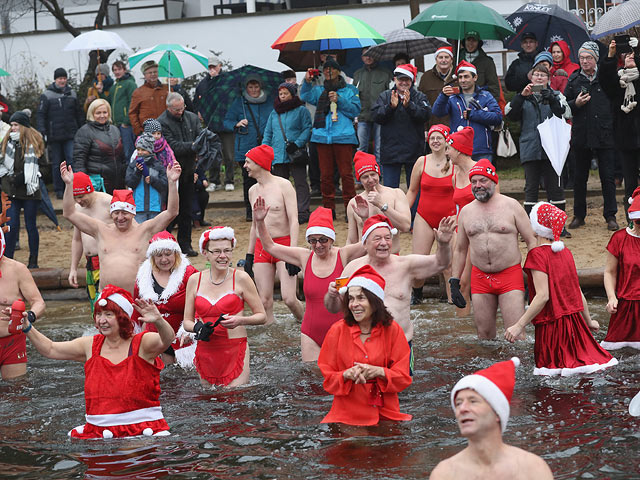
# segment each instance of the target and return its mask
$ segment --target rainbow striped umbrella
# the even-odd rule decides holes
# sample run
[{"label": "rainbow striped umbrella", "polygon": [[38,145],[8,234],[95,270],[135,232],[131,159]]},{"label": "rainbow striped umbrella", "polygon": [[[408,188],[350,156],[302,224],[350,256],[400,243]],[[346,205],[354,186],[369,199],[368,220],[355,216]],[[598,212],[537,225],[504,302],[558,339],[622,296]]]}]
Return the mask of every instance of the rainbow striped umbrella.
[{"label": "rainbow striped umbrella", "polygon": [[272,44],[271,48],[283,51],[311,51],[338,50],[367,47],[385,42],[385,38],[365,22],[350,16],[342,15],[322,15],[308,18],[300,21],[290,27]]}]

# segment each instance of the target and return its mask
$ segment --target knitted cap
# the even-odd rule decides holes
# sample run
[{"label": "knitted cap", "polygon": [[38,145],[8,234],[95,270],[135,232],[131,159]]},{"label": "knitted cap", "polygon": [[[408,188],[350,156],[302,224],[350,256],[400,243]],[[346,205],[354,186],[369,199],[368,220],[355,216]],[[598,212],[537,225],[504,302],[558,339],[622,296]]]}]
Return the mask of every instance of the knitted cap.
[{"label": "knitted cap", "polygon": [[58,68],[56,68],[54,72],[54,80],[61,77],[67,78],[68,76],[67,72],[64,68],[60,67]]},{"label": "knitted cap", "polygon": [[291,94],[294,98],[297,94],[297,85],[291,83],[283,82],[278,87],[278,91],[281,89],[287,89]]},{"label": "knitted cap", "polygon": [[364,245],[366,239],[375,229],[380,227],[384,227],[388,228],[393,236],[398,233],[397,229],[393,227],[390,220],[385,215],[379,214],[370,217],[364,222],[362,232],[362,238],[361,240]]},{"label": "knitted cap", "polygon": [[535,233],[540,236],[554,241],[551,246],[553,252],[558,252],[564,249],[565,245],[560,239],[567,218],[567,214],[562,210],[552,204],[545,202],[538,202],[532,207],[530,215],[530,222]]},{"label": "knitted cap", "polygon": [[466,155],[471,156],[473,152],[473,147],[474,131],[472,127],[464,127],[464,128],[456,132],[449,134],[447,139],[447,143],[452,147],[458,151]]},{"label": "knitted cap", "polygon": [[97,65],[95,71],[95,75],[101,74],[105,76],[109,76],[110,70],[109,71],[109,66],[106,64],[102,63],[102,64]]},{"label": "knitted cap", "polygon": [[323,70],[328,67],[334,68],[340,71],[342,70],[342,68],[337,61],[333,58],[332,57],[328,57],[322,66]]},{"label": "knitted cap", "polygon": [[480,40],[480,36],[478,32],[476,31],[469,31],[465,33],[464,38],[465,39],[469,38],[473,38],[477,40]]},{"label": "knitted cap", "polygon": [[245,156],[257,164],[264,169],[270,171],[271,167],[274,157],[274,151],[272,147],[268,145],[263,144],[253,148],[247,152]]},{"label": "knitted cap", "polygon": [[15,122],[23,126],[28,128],[31,127],[29,114],[28,116],[24,111],[20,110],[22,111],[17,111],[11,115],[10,119],[10,123]]},{"label": "knitted cap", "polygon": [[151,133],[147,133],[145,132],[140,135],[136,141],[135,146],[148,152],[153,154],[155,140]]},{"label": "knitted cap", "polygon": [[488,159],[480,159],[469,171],[469,179],[476,175],[480,175],[490,179],[497,184],[498,182],[498,176],[495,168]]},{"label": "knitted cap", "polygon": [[553,59],[551,53],[547,51],[541,51],[541,52],[537,54],[534,60],[533,67],[544,61],[548,62],[552,67],[553,65]]},{"label": "knitted cap", "polygon": [[474,74],[475,75],[477,75],[477,70],[475,66],[473,64],[468,62],[464,60],[462,60],[456,67],[455,73],[458,75],[460,71],[468,71]]},{"label": "knitted cap", "polygon": [[537,41],[537,38],[534,32],[529,31],[524,33],[521,36],[521,41],[523,41],[527,39],[532,39]]},{"label": "knitted cap", "polygon": [[323,235],[335,241],[336,235],[333,223],[332,210],[324,207],[319,207],[310,214],[308,225],[305,237],[308,241],[309,236],[314,235]]},{"label": "knitted cap", "polygon": [[136,207],[132,191],[125,189],[115,189],[112,194],[112,198],[110,206],[110,213],[121,210],[131,213],[135,215],[136,213]]},{"label": "knitted cap", "polygon": [[384,290],[386,283],[383,277],[370,265],[366,264],[354,272],[349,279],[345,287],[340,288],[339,293],[344,294],[347,292],[349,287],[360,287],[367,290],[372,293],[383,301],[384,301]]},{"label": "knitted cap", "polygon": [[97,304],[102,307],[107,306],[107,299],[118,305],[130,318],[133,313],[133,298],[129,292],[119,287],[109,284],[101,292],[97,300]]},{"label": "knitted cap", "polygon": [[151,134],[155,132],[162,132],[162,127],[160,123],[160,122],[155,119],[150,118],[150,119],[145,120],[143,124],[144,132],[145,133],[149,133]]},{"label": "knitted cap", "polygon": [[77,196],[86,194],[94,192],[94,188],[90,178],[86,173],[82,172],[75,172],[73,179],[73,196]]},{"label": "knitted cap", "polygon": [[236,247],[236,241],[234,232],[233,228],[225,226],[215,226],[203,232],[200,237],[199,242],[199,246],[201,254],[205,255],[205,252],[207,245],[210,240],[219,240],[224,239],[232,241],[232,247]]},{"label": "knitted cap", "polygon": [[427,141],[429,141],[429,139],[432,133],[437,132],[442,134],[446,140],[450,132],[450,128],[448,126],[441,124],[432,125],[427,134]]},{"label": "knitted cap", "polygon": [[149,258],[157,253],[161,251],[168,250],[176,252],[181,253],[180,247],[177,241],[173,235],[167,231],[162,231],[157,233],[150,239],[148,248],[146,253],[146,257]]},{"label": "knitted cap", "polygon": [[584,53],[588,54],[594,57],[594,58],[598,63],[600,54],[599,48],[597,43],[593,41],[588,41],[583,43],[579,50],[578,54],[579,56]]},{"label": "knitted cap", "polygon": [[369,171],[373,171],[380,175],[380,168],[376,160],[375,155],[369,154],[365,152],[361,151],[357,151],[354,157],[354,164],[356,180],[359,181],[361,176],[365,173]]}]

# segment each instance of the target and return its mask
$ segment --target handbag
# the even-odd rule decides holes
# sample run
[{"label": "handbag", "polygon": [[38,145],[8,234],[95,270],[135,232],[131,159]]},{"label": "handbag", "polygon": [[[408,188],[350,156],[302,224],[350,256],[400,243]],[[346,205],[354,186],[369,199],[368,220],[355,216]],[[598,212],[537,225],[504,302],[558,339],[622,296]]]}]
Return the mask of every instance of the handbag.
[{"label": "handbag", "polygon": [[305,145],[304,147],[299,147],[293,142],[289,142],[286,136],[284,128],[281,121],[280,114],[278,114],[278,121],[282,132],[286,147],[286,151],[293,165],[307,165],[309,161],[309,157],[308,152]]},{"label": "handbag", "polygon": [[498,143],[496,152],[498,156],[505,158],[511,157],[517,154],[517,149],[508,128],[504,126],[501,131],[498,132]]}]

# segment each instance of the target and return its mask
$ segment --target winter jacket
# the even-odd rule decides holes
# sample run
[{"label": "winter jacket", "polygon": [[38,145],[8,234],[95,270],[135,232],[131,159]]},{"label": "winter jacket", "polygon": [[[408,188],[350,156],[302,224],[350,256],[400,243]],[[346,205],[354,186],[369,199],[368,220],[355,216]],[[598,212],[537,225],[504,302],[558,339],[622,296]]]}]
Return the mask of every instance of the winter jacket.
[{"label": "winter jacket", "polygon": [[[235,132],[235,138],[234,153],[235,161],[241,162],[245,162],[245,154],[251,149],[261,144],[264,135],[266,124],[270,114],[273,109],[273,97],[267,96],[264,103],[249,103],[241,96],[233,101],[224,118],[224,126],[225,130]],[[248,127],[244,128],[236,128],[236,124],[241,120],[246,118],[248,121]],[[250,111],[254,114],[252,118]]]},{"label": "winter jacket", "polygon": [[[288,141],[295,142],[298,147],[304,147],[309,140],[311,136],[312,123],[310,115],[304,104],[279,115]],[[278,114],[274,109],[269,116],[265,128],[263,143],[270,146],[274,149],[274,156],[273,165],[277,164],[290,163],[291,161],[286,151],[286,145],[280,124],[278,120]]]},{"label": "winter jacket", "polygon": [[564,93],[569,76],[574,72],[580,68],[579,65],[571,61],[570,54],[570,50],[567,43],[561,40],[550,44],[549,51],[551,51],[554,45],[558,45],[563,53],[563,62],[554,62],[551,68],[551,88]]},{"label": "winter jacket", "polygon": [[67,84],[63,89],[59,89],[54,81],[45,91],[40,97],[38,109],[36,114],[37,120],[37,130],[45,137],[48,142],[64,141],[73,139],[79,128],[83,125],[85,117],[82,106],[78,100],[75,92]]},{"label": "winter jacket", "polygon": [[89,175],[97,174],[102,176],[107,183],[114,185],[122,184],[126,170],[126,161],[120,134],[118,128],[109,123],[101,124],[94,122],[88,122],[79,129],[74,139],[73,158],[73,165],[74,171],[83,172]]},{"label": "winter jacket", "polygon": [[[444,87],[445,84],[453,86],[457,86],[452,77],[454,73],[453,66],[444,78],[440,74],[435,64],[432,69],[425,72],[420,81],[418,88],[418,90],[425,94],[430,105],[433,105],[439,95]],[[429,120],[428,126],[430,127],[436,124],[440,124],[449,125],[450,121],[448,115],[441,117],[436,116],[432,114]]]},{"label": "winter jacket", "polygon": [[[358,90],[353,85],[347,84],[346,86],[338,90],[337,111],[338,119],[336,122],[332,121],[332,116],[331,112],[327,112],[324,128],[312,128],[311,142],[326,144],[350,144],[357,145],[358,142],[353,124],[354,118],[360,114],[361,107]],[[314,105],[317,105],[319,99],[325,88],[319,85],[313,86],[311,83],[304,81],[300,91],[300,98],[304,101]]]},{"label": "winter jacket", "polygon": [[176,159],[182,168],[181,178],[191,175],[192,176],[195,170],[196,153],[193,144],[202,129],[200,123],[198,116],[194,113],[185,110],[181,117],[176,117],[166,110],[157,118],[162,126],[162,132],[169,145],[173,151]]},{"label": "winter jacket", "polygon": [[506,89],[515,92],[521,92],[530,82],[528,75],[529,71],[532,69],[534,60],[538,52],[528,53],[521,51],[518,56],[510,65],[504,78]]},{"label": "winter jacket", "polygon": [[[168,180],[166,174],[166,170],[163,166],[161,161],[153,154],[145,159],[138,156],[130,162],[127,167],[125,180],[127,187],[132,188],[137,212],[160,212],[168,191]],[[137,167],[137,159],[144,160],[149,171],[150,183],[147,184],[141,171]]]},{"label": "winter jacket", "polygon": [[[500,92],[499,81],[494,60],[485,53],[483,49],[479,47],[478,50],[478,55],[471,63],[477,68],[477,77],[476,86],[484,87],[489,91],[496,101],[500,98]],[[463,49],[461,53],[461,59],[465,58],[466,53]]]},{"label": "winter jacket", "polygon": [[353,77],[353,85],[359,90],[359,97],[361,104],[361,111],[358,115],[358,121],[365,122],[373,122],[371,110],[381,93],[388,89],[389,84],[393,78],[393,74],[389,70],[380,67],[374,64],[372,68],[363,67],[355,71]]},{"label": "winter jacket", "polygon": [[382,164],[403,163],[413,163],[419,156],[424,155],[425,147],[424,125],[429,119],[431,111],[426,95],[412,87],[410,91],[409,104],[405,108],[400,99],[396,108],[391,107],[391,94],[396,89],[395,85],[393,88],[381,93],[372,109],[373,117],[376,123],[381,124],[381,143],[380,160]]},{"label": "winter jacket", "polygon": [[[622,150],[633,150],[640,149],[640,107],[636,106],[627,114],[619,108],[624,104],[625,88],[620,85],[620,78],[618,74],[617,58],[611,58],[605,57],[601,63],[600,78],[600,82],[610,101],[613,118],[613,127],[615,144],[617,149]],[[636,94],[634,101],[638,102],[640,95],[640,78],[632,82],[637,93]],[[640,57],[636,55],[636,65],[640,65]]]},{"label": "winter jacket", "polygon": [[[22,147],[19,141],[15,142],[9,138],[9,142],[13,144],[14,149],[14,154],[13,173],[8,173],[4,164],[5,156],[0,155],[0,183],[1,191],[7,194],[10,199],[14,198],[22,200],[41,200],[41,191],[39,187],[33,194],[29,195],[25,184],[24,165],[25,165]],[[43,154],[38,160],[38,166],[41,169],[45,163],[45,158]],[[40,179],[40,186],[42,186],[42,179]],[[26,147],[29,151],[29,146]]]},{"label": "winter jacket", "polygon": [[[573,119],[571,145],[575,147],[595,149],[600,148],[614,148],[613,118],[609,99],[600,83],[600,68],[596,73],[595,79],[591,81],[582,73],[582,69],[577,69],[569,78],[565,91],[565,96],[572,111]],[[583,86],[587,88],[591,96],[590,100],[580,108],[576,105],[575,101]]]},{"label": "winter jacket", "polygon": [[206,171],[213,167],[219,168],[222,162],[222,144],[220,138],[216,133],[212,132],[204,127],[194,141],[194,146],[198,159],[198,164],[196,170],[201,172]]},{"label": "winter jacket", "polygon": [[[84,105],[84,111],[86,112],[91,103],[96,99],[103,99],[109,101],[110,97],[111,90],[114,84],[114,80],[110,76],[106,76],[103,81],[103,85],[102,92],[98,91],[97,84],[99,80],[95,79],[90,86],[87,91],[87,98]],[[95,97],[93,100],[89,101],[89,97]]]},{"label": "winter jacket", "polygon": [[146,83],[134,90],[131,99],[129,110],[129,118],[135,135],[140,135],[143,131],[143,125],[144,121],[150,118],[156,119],[166,110],[166,100],[168,91],[168,87],[158,82],[155,87]]},{"label": "winter jacket", "polygon": [[519,154],[521,163],[539,160],[548,158],[543,150],[539,133],[537,126],[553,115],[562,118],[570,117],[570,110],[565,98],[561,93],[554,90],[549,90],[553,96],[551,100],[544,100],[539,94],[533,94],[525,97],[518,92],[505,108],[506,116],[511,120],[522,122],[519,144]]},{"label": "winter jacket", "polygon": [[131,122],[129,116],[129,108],[133,93],[137,87],[135,81],[130,73],[126,73],[120,78],[115,80],[115,83],[110,92],[109,99],[112,111],[112,121],[115,126],[130,126]]},{"label": "winter jacket", "polygon": [[176,85],[172,85],[171,90],[172,92],[179,93],[183,98],[185,105],[186,110],[195,113],[197,113],[194,107],[194,105],[188,93],[185,89],[181,83]]}]

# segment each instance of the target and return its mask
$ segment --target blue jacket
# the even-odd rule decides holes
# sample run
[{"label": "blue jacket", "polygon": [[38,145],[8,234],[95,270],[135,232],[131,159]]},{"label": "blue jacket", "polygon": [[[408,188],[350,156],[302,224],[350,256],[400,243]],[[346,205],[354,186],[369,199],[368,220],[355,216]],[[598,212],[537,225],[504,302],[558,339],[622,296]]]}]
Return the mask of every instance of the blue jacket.
[{"label": "blue jacket", "polygon": [[48,87],[40,97],[38,109],[36,113],[37,123],[37,129],[48,142],[54,141],[59,141],[72,140],[78,130],[85,122],[85,115],[75,92],[67,84],[63,89],[59,89],[54,82]]},{"label": "blue jacket", "polygon": [[[288,141],[295,142],[298,147],[303,147],[309,140],[311,136],[311,129],[312,125],[310,113],[304,105],[302,105],[279,115]],[[291,161],[286,151],[286,145],[278,119],[278,114],[274,109],[269,116],[266,125],[264,133],[263,144],[271,146],[274,150],[274,157],[273,164],[277,164],[290,163]]]},{"label": "blue jacket", "polygon": [[[225,130],[235,132],[234,156],[236,161],[240,162],[244,162],[246,153],[251,149],[261,144],[265,129],[266,124],[270,114],[273,109],[273,97],[268,95],[264,103],[256,104],[249,103],[242,97],[236,98],[231,105],[226,114],[223,123]],[[236,124],[241,120],[246,118],[248,121],[248,127],[243,129],[236,128]],[[257,129],[249,110],[252,112],[258,125]]]},{"label": "blue jacket", "polygon": [[137,212],[158,212],[162,211],[162,205],[168,191],[168,180],[166,175],[166,171],[161,161],[155,155],[151,155],[149,160],[145,162],[149,170],[150,182],[148,185],[144,180],[143,173],[136,166],[136,162],[139,157],[132,159],[127,167],[126,176],[126,185],[132,188]]},{"label": "blue jacket", "polygon": [[[358,142],[353,124],[354,118],[359,115],[361,108],[358,89],[352,85],[347,84],[344,88],[337,90],[338,98],[337,107],[338,121],[332,122],[330,111],[326,116],[324,128],[313,128],[312,132],[311,141],[316,143],[329,144],[358,144]],[[300,99],[313,105],[317,105],[319,99],[325,88],[319,85],[313,86],[310,82],[303,81],[300,92]]]},{"label": "blue jacket", "polygon": [[496,100],[485,88],[476,86],[473,98],[480,106],[470,105],[469,119],[463,119],[463,112],[468,108],[462,93],[450,96],[440,93],[432,108],[432,114],[436,116],[450,116],[450,127],[452,132],[458,131],[459,127],[471,126],[474,131],[473,154],[492,154],[492,148],[491,127],[500,125],[502,121],[502,112]]}]

